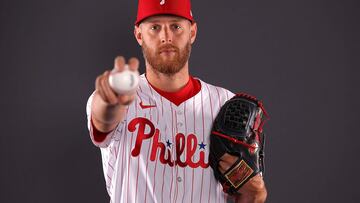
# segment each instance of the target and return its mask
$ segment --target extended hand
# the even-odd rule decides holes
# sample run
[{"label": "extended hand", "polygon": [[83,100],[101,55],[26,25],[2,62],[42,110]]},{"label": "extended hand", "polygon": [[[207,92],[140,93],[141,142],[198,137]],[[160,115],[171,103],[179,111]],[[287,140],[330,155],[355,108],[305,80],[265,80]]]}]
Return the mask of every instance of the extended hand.
[{"label": "extended hand", "polygon": [[[115,93],[111,88],[109,84],[109,77],[111,73],[120,72],[124,71],[125,65],[126,64],[125,59],[123,56],[118,56],[117,58],[116,56],[114,63],[114,67],[112,71],[108,70],[103,73],[103,74],[98,76],[95,83],[96,93],[100,95],[101,99],[105,102],[112,105],[116,105],[118,104],[123,105],[127,105],[133,101],[135,97],[135,93],[123,95]],[[128,63],[130,71],[137,71],[139,67],[139,60],[134,57],[129,59]]]}]

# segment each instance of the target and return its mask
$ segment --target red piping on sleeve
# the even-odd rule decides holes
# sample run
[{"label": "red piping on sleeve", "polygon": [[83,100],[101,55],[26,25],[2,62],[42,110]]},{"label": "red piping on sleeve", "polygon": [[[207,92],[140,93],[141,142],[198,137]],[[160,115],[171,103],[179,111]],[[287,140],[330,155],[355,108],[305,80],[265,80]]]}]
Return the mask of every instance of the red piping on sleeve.
[{"label": "red piping on sleeve", "polygon": [[95,142],[99,143],[103,142],[106,138],[107,135],[111,132],[113,131],[107,132],[102,132],[97,129],[93,123],[92,117],[91,119],[91,135],[92,135]]}]

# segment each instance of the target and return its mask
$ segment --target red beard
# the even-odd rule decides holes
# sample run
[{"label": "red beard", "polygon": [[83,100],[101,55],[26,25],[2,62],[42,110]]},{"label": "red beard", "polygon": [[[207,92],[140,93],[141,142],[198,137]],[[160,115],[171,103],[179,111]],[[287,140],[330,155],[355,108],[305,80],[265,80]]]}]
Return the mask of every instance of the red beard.
[{"label": "red beard", "polygon": [[170,44],[164,45],[160,47],[156,50],[154,51],[149,47],[148,47],[144,40],[143,44],[142,49],[144,57],[153,68],[154,69],[159,72],[165,74],[169,75],[173,75],[179,72],[184,66],[188,60],[190,56],[191,50],[191,45],[190,41],[187,43],[183,49],[179,49],[179,48],[175,46]]}]

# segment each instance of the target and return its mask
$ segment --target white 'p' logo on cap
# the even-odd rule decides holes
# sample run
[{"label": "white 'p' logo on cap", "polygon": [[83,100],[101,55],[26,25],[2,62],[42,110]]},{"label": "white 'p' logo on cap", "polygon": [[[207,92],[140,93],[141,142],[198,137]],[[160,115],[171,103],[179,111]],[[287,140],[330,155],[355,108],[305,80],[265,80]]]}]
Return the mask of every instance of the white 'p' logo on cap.
[{"label": "white 'p' logo on cap", "polygon": [[160,0],[160,5],[164,5],[165,4],[165,0]]}]

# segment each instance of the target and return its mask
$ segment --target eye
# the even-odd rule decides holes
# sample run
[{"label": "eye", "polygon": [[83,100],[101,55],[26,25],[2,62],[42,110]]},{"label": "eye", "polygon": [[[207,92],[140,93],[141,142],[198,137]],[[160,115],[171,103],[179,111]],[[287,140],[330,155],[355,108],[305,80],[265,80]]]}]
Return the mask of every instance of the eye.
[{"label": "eye", "polygon": [[154,25],[149,28],[152,30],[157,30],[161,27],[158,25]]},{"label": "eye", "polygon": [[174,29],[178,30],[182,29],[182,27],[176,24],[175,24],[173,25],[172,25]]}]

